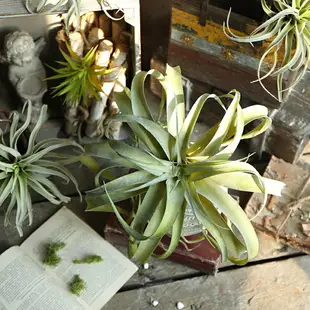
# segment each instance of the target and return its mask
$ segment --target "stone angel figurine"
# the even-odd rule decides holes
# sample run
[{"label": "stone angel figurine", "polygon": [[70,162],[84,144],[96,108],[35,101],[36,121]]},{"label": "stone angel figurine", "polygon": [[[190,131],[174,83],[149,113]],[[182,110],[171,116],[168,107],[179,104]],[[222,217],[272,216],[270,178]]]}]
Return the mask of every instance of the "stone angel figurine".
[{"label": "stone angel figurine", "polygon": [[5,62],[9,64],[8,75],[10,81],[16,90],[17,93],[23,101],[30,100],[32,101],[34,112],[32,122],[36,124],[42,105],[42,99],[47,90],[47,84],[45,80],[46,74],[44,67],[39,57],[39,55],[46,43],[42,37],[35,42],[31,36],[31,35],[24,31],[19,30],[8,34],[5,37],[3,50],[0,56],[0,62]]}]

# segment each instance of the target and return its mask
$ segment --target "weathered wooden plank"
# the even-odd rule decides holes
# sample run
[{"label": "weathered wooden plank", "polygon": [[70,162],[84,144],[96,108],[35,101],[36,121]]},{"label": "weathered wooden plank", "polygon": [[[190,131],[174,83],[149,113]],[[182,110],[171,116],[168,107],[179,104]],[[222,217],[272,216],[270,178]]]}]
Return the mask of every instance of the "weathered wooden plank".
[{"label": "weathered wooden plank", "polygon": [[[188,78],[197,80],[222,90],[227,91],[236,88],[242,93],[244,97],[256,102],[262,103],[271,108],[277,108],[280,106],[279,102],[264,91],[259,83],[250,83],[257,79],[257,69],[259,62],[259,58],[263,51],[263,47],[254,49],[249,45],[237,43],[227,38],[223,31],[223,27],[222,20],[217,23],[214,19],[208,20],[205,27],[198,24],[198,17],[182,11],[173,8],[172,23],[172,29],[168,60],[171,65],[180,65],[184,75]],[[239,24],[238,28],[240,29],[242,24],[245,30],[239,32],[235,30],[236,34],[243,36],[250,31],[248,27],[252,26],[249,21],[241,16],[238,16],[237,20]],[[274,78],[265,79],[265,85],[271,92],[276,94],[277,90],[276,82]],[[272,59],[266,59],[267,62]],[[230,26],[236,29],[237,27]]]},{"label": "weathered wooden plank", "polygon": [[[286,184],[281,197],[272,197],[267,206],[252,222],[257,229],[286,244],[293,247],[298,250],[303,252],[310,253],[310,239],[303,229],[303,224],[310,224],[310,200],[308,199],[310,194],[310,187],[309,183],[310,175],[310,171],[309,166],[300,166],[287,163],[273,156],[264,174],[265,177],[271,178],[282,181]],[[254,217],[260,209],[263,199],[261,195],[253,194],[246,207],[246,212],[250,218]]]},{"label": "weathered wooden plank", "polygon": [[302,79],[290,92],[286,97],[285,101],[277,112],[273,118],[273,124],[266,140],[265,150],[269,153],[283,159],[288,162],[293,163],[297,162],[309,140],[310,126],[309,127],[310,113],[310,90],[308,86],[310,79],[310,73],[308,70]]},{"label": "weathered wooden plank", "polygon": [[[234,4],[233,9],[231,16],[231,26],[235,29],[237,29],[244,32],[247,28],[246,24],[251,25],[256,25],[255,17],[259,17],[262,15],[260,11],[259,14],[251,14],[250,10],[245,5],[252,5],[251,11],[253,11],[253,5],[246,3],[242,3],[242,7],[244,8],[244,11],[238,10]],[[213,1],[210,1],[210,4],[208,5],[206,17],[207,20],[211,20],[217,23],[222,24],[227,18],[228,11],[232,4],[228,6],[221,3]],[[172,4],[174,8],[187,12],[194,15],[198,17],[201,15],[201,6],[202,0],[172,0]],[[246,14],[241,15],[245,12]]]},{"label": "weathered wooden plank", "polygon": [[[204,83],[208,84],[225,91],[229,91],[232,89],[237,89],[247,98],[253,101],[261,103],[271,108],[278,108],[280,104],[263,90],[258,83],[251,83],[256,77],[259,60],[239,52],[227,50],[224,46],[214,44],[202,39],[193,37],[193,43],[191,47],[187,46],[181,42],[185,40],[184,33],[177,30],[172,30],[172,40],[169,49],[169,63],[172,65],[180,65],[183,73],[186,77],[198,80]],[[267,88],[276,93],[276,85],[274,79],[269,79],[266,83]],[[226,52],[231,53],[231,59],[227,58]]]},{"label": "weathered wooden plank", "polygon": [[278,262],[273,262],[240,269],[223,272],[214,277],[209,277],[205,276],[173,282],[121,293],[114,296],[102,310],[117,310],[121,309],[134,310],[144,310],[150,307],[152,300],[158,300],[159,303],[156,309],[160,309],[169,310],[176,309],[176,303],[181,302],[185,305],[185,309],[216,310],[214,309],[227,310],[237,309],[240,310],[266,309],[270,310],[287,309],[308,309],[310,301],[310,257],[305,256]]}]

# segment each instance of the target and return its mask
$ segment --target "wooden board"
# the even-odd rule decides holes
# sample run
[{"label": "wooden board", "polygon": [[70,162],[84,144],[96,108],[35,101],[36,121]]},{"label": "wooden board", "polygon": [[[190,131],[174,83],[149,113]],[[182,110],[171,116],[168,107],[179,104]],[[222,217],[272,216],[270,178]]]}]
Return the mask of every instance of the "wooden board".
[{"label": "wooden board", "polygon": [[176,309],[176,302],[182,302],[185,306],[184,310],[230,310],[234,309],[243,310],[253,310],[266,309],[270,310],[289,309],[297,309],[304,310],[308,309],[310,302],[310,257],[305,256],[278,262],[273,262],[255,266],[223,272],[214,277],[203,276],[165,284],[161,284],[150,287],[119,293],[101,310],[117,310],[121,309],[132,310],[144,310],[150,308],[152,300],[158,300],[159,304],[155,309],[172,310]]},{"label": "wooden board", "polygon": [[[281,197],[271,197],[267,206],[252,222],[257,229],[303,252],[310,253],[310,237],[305,234],[302,229],[302,224],[310,224],[310,206],[309,199],[302,201],[298,204],[293,205],[291,204],[302,198],[309,197],[310,193],[310,184],[309,186],[310,171],[309,167],[294,165],[287,163],[273,156],[263,176],[284,182],[287,186],[283,189]],[[262,196],[257,194],[253,194],[246,207],[246,212],[250,218],[254,217],[261,207],[262,201]]]},{"label": "wooden board", "polygon": [[[172,30],[168,61],[172,65],[180,65],[184,76],[190,79],[194,79],[207,84],[224,91],[229,91],[232,89],[238,89],[245,98],[265,105],[270,108],[279,108],[280,103],[264,91],[259,83],[250,83],[257,78],[257,69],[260,57],[264,51],[267,43],[264,43],[254,49],[248,44],[243,44],[232,41],[224,34],[222,23],[217,23],[212,20],[208,20],[206,26],[199,25],[197,16],[173,8],[172,15]],[[253,30],[253,24],[249,24],[247,19],[240,16],[236,20],[244,25],[245,30],[241,31],[233,30],[236,35],[244,36]],[[265,82],[266,87],[273,93],[276,93],[276,81],[272,78],[268,78]],[[271,61],[271,58],[266,58],[266,62]],[[283,57],[282,53],[279,58]]]}]

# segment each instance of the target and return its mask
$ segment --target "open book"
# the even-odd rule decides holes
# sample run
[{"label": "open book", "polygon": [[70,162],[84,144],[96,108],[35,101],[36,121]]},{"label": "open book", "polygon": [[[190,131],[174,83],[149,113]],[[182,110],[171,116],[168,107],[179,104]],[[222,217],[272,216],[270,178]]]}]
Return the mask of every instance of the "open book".
[{"label": "open book", "polygon": [[[26,240],[21,246],[11,247],[0,256],[0,310],[60,310],[101,309],[106,302],[120,289],[137,270],[136,266],[94,231],[67,208],[63,207]],[[42,264],[46,243],[65,242],[65,246],[58,254],[62,259],[57,267],[49,267]],[[86,283],[86,290],[82,291],[79,297],[70,292],[69,284],[77,273]],[[100,255],[103,259],[101,263],[85,264],[73,264],[72,260],[82,258],[88,255]]]}]

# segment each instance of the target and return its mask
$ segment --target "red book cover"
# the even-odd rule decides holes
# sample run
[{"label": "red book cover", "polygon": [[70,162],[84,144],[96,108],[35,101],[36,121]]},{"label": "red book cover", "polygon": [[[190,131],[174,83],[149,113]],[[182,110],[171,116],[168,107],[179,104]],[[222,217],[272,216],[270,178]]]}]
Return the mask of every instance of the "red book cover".
[{"label": "red book cover", "polygon": [[[195,244],[189,244],[188,247],[192,250],[188,251],[181,242],[173,254],[167,259],[178,263],[183,264],[209,274],[215,274],[221,261],[221,256],[218,250],[213,247],[206,239],[200,242]],[[127,246],[128,238],[126,232],[122,228],[117,219],[113,214],[108,219],[106,223],[105,230],[105,239],[111,243],[119,245]],[[162,240],[163,247],[168,247],[170,243],[170,239],[169,236],[165,236]],[[197,238],[197,235],[185,237],[189,240],[193,240]],[[157,250],[160,252],[161,248]]]}]

